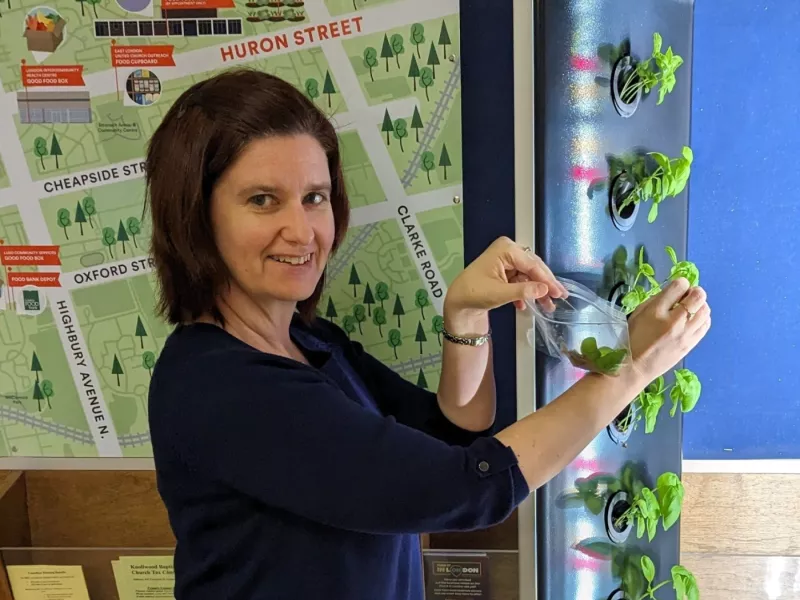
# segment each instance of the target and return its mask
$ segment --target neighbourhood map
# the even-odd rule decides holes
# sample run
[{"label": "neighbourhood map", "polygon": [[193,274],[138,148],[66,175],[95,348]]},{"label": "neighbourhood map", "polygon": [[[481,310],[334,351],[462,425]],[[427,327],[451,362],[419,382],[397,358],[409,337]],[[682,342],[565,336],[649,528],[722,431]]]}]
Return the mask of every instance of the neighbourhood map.
[{"label": "neighbourhood map", "polygon": [[[326,290],[318,309],[367,350],[415,384],[435,391],[439,380],[443,301],[447,286],[463,267],[461,159],[460,48],[458,0],[0,0],[0,457],[152,457],[146,401],[150,377],[171,327],[155,316],[156,282],[148,253],[150,228],[143,210],[145,145],[173,101],[191,85],[229,68],[252,68],[275,74],[296,86],[330,116],[338,131],[352,213],[348,236],[328,266]],[[192,398],[185,397],[186,411],[192,411]]]}]

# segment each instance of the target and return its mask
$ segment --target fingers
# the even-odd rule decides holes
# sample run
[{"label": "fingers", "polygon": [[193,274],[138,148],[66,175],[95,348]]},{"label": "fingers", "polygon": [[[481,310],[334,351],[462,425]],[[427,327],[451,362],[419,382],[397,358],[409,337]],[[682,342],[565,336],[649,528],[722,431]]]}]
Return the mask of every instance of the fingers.
[{"label": "fingers", "polygon": [[692,315],[696,313],[706,304],[707,295],[704,289],[700,287],[694,287],[688,291],[680,302]]},{"label": "fingers", "polygon": [[689,289],[690,285],[687,279],[683,278],[678,278],[673,281],[663,289],[657,297],[657,310],[665,317],[670,311],[684,296]]},{"label": "fingers", "polygon": [[711,310],[709,304],[703,304],[695,313],[688,323],[686,329],[689,335],[693,335],[707,325],[705,324],[710,324],[711,318]]},{"label": "fingers", "polygon": [[510,243],[507,248],[508,263],[505,268],[516,270],[527,275],[529,279],[545,283],[548,287],[550,296],[554,298],[567,297],[568,293],[565,287],[559,283],[552,272],[539,257],[523,248],[519,245],[509,240]]},{"label": "fingers", "polygon": [[[709,313],[703,321],[696,325],[694,329],[688,334],[688,350],[690,351],[695,348],[705,336],[711,327],[711,323],[710,310]],[[697,318],[698,314],[694,317]]]}]

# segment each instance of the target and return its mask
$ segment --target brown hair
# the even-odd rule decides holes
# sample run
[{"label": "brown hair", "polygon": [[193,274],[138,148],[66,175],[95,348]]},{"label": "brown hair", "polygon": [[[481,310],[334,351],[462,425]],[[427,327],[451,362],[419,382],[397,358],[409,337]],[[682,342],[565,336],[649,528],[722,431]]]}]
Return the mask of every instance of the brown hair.
[{"label": "brown hair", "polygon": [[[331,201],[335,224],[334,252],[342,240],[349,222],[349,204],[345,189],[337,136],[334,128],[324,114],[294,86],[272,75],[249,69],[228,70],[195,84],[183,93],[170,108],[148,144],[145,169],[147,192],[144,209],[149,205],[152,215],[151,251],[160,289],[156,312],[173,325],[195,320],[206,313],[224,323],[216,304],[218,291],[230,282],[230,274],[216,246],[210,219],[210,198],[216,182],[253,139],[271,136],[309,134],[318,141],[326,153],[332,186]],[[297,304],[300,315],[307,321],[312,320],[323,290],[324,272],[312,295]]]}]

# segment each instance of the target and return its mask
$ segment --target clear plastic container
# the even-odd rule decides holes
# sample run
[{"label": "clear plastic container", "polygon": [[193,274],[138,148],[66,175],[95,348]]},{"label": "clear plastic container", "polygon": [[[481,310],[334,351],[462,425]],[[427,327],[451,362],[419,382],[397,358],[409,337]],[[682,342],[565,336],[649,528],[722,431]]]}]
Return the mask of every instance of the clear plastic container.
[{"label": "clear plastic container", "polygon": [[[631,360],[627,318],[622,310],[577,282],[562,278],[557,278],[570,293],[567,299],[554,299],[555,310],[546,310],[541,304],[534,301],[526,302],[534,314],[535,336],[535,348],[557,359],[567,360],[575,367],[591,372],[614,376],[618,374],[621,367]],[[528,341],[533,343],[534,329],[528,332]]]}]

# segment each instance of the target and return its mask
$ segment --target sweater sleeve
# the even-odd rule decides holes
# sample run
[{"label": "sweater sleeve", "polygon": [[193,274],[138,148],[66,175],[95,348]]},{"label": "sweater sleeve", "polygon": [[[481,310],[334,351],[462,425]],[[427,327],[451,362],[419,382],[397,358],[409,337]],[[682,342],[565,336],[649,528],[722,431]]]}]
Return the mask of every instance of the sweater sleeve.
[{"label": "sweater sleeve", "polygon": [[480,438],[467,447],[451,445],[365,408],[348,398],[329,379],[312,369],[269,363],[252,352],[235,360],[222,354],[213,364],[195,364],[189,372],[170,378],[169,390],[163,390],[158,414],[150,415],[177,458],[198,475],[208,477],[267,504],[333,527],[372,533],[412,533],[483,528],[503,521],[530,492],[512,450],[493,437]]},{"label": "sweater sleeve", "polygon": [[347,358],[364,381],[373,397],[385,414],[392,416],[400,423],[424,432],[450,444],[465,446],[492,433],[492,428],[478,432],[466,430],[452,423],[441,410],[436,393],[424,389],[407,380],[385,364],[367,352],[359,342],[350,340],[342,330],[335,324],[319,319],[318,324],[339,346],[344,348]]}]

